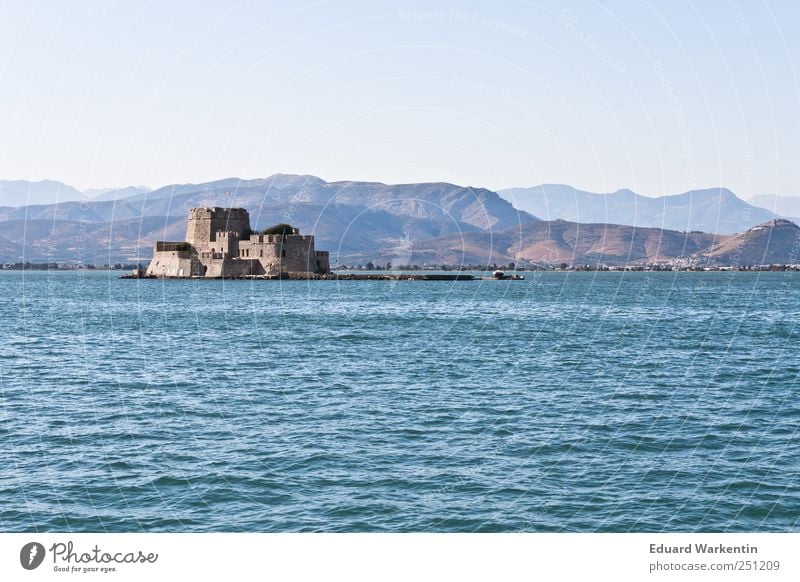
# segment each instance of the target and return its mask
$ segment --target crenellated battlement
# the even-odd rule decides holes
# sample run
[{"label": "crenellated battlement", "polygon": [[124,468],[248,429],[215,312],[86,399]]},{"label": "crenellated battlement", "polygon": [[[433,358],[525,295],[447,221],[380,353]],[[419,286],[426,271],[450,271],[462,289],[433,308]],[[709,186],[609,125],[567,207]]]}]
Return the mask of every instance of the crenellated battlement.
[{"label": "crenellated battlement", "polygon": [[247,210],[242,208],[203,207],[205,208],[192,208],[189,212],[189,220],[196,219],[245,219],[249,221],[249,214]]}]

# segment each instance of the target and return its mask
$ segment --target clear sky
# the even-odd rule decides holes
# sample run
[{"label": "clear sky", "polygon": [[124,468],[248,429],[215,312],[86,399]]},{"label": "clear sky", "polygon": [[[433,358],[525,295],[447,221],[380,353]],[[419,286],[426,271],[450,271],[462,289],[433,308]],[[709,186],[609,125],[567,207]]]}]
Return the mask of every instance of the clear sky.
[{"label": "clear sky", "polygon": [[610,191],[626,187],[647,195],[672,194],[699,187],[724,185],[746,198],[755,194],[800,194],[800,3],[793,1],[622,1],[552,2],[326,1],[158,1],[86,0],[0,1],[0,179],[58,179],[80,188],[144,184],[152,187],[230,177],[255,178],[277,173],[311,173],[328,180],[361,179],[389,182],[444,181],[496,189],[556,182],[594,191]]}]

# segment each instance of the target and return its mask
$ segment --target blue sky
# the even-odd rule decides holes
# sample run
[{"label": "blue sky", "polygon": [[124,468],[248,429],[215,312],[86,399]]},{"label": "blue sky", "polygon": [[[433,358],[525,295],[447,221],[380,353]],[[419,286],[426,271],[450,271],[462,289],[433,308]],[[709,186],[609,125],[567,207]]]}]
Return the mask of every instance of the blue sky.
[{"label": "blue sky", "polygon": [[80,188],[135,184],[156,186],[237,176],[251,179],[279,172],[314,174],[329,180],[362,179],[388,182],[445,181],[497,189],[557,182],[598,192],[628,187],[646,195],[670,194],[701,187],[725,185],[744,197],[770,193],[800,196],[800,34],[800,3],[727,1],[481,2],[124,2],[120,0],[58,1],[0,2],[0,177],[8,179],[59,179]]}]

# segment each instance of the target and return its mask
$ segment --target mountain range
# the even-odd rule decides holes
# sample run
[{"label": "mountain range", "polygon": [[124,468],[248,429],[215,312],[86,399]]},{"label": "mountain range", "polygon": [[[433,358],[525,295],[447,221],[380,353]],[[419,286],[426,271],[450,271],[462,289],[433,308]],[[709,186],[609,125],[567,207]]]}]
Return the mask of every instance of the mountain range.
[{"label": "mountain range", "polygon": [[[565,185],[546,184],[530,188],[515,188],[498,191],[500,195],[511,202],[516,207],[547,221],[560,219],[583,223],[609,223],[645,227],[654,227],[682,231],[699,231],[724,234],[730,234],[743,231],[753,226],[778,217],[779,213],[749,204],[724,187],[689,191],[678,195],[655,197],[647,197],[625,189],[606,194],[588,192]],[[788,216],[800,216],[799,212]]]},{"label": "mountain range", "polygon": [[0,206],[21,206],[35,204],[50,204],[68,201],[85,199],[86,195],[78,190],[61,182],[50,180],[37,181],[15,180],[0,180]]},{"label": "mountain range", "polygon": [[[793,258],[779,248],[796,234],[792,223],[775,222],[778,213],[749,204],[723,188],[698,190],[675,196],[648,198],[627,190],[600,195],[557,184],[500,191],[444,183],[388,184],[356,181],[327,182],[314,176],[281,174],[252,180],[232,178],[197,184],[176,184],[153,190],[139,186],[81,192],[58,182],[34,183],[0,182],[0,192],[14,192],[0,208],[0,260],[111,262],[149,260],[154,240],[183,240],[189,208],[207,206],[234,206],[248,209],[255,229],[286,221],[317,237],[317,248],[331,250],[333,263],[383,261],[397,264],[515,262],[547,263],[600,262],[614,264],[686,258],[733,262],[747,258]],[[11,204],[11,200],[45,199],[47,191],[59,197],[57,203]]]},{"label": "mountain range", "polygon": [[[0,208],[0,250],[7,248],[14,256],[5,253],[0,260],[19,260],[22,252],[27,260],[82,260],[86,262],[149,259],[153,240],[183,240],[188,212],[193,207],[216,206],[244,207],[250,211],[252,227],[258,229],[280,222],[288,222],[317,237],[317,245],[344,256],[394,246],[404,241],[417,241],[460,232],[479,232],[492,229],[503,230],[539,219],[518,210],[491,190],[440,183],[389,185],[373,182],[327,182],[312,176],[278,174],[265,179],[245,180],[234,178],[199,184],[172,185],[149,192],[139,192],[127,198]],[[83,238],[76,240],[76,232],[80,232]]]}]

